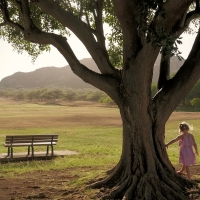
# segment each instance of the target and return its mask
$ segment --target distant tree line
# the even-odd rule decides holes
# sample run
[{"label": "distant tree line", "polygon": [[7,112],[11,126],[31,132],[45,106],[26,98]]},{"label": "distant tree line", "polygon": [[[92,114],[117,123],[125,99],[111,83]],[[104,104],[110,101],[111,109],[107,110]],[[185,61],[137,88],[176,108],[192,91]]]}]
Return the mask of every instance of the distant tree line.
[{"label": "distant tree line", "polygon": [[33,102],[37,101],[40,102],[44,101],[47,102],[66,101],[91,101],[103,103],[114,104],[113,100],[107,95],[103,92],[99,90],[95,89],[80,89],[60,88],[44,88],[24,89],[10,89],[0,88],[0,97],[5,98],[7,98],[18,101],[26,101]]},{"label": "distant tree line", "polygon": [[[52,102],[59,101],[90,101],[103,103],[114,104],[113,100],[105,93],[99,90],[95,89],[82,89],[60,88],[48,88],[44,88],[24,89],[25,88],[20,89],[6,88],[0,88],[0,97],[7,98],[18,101],[31,101],[29,102],[40,101]],[[179,107],[200,107],[200,79],[182,101]],[[153,82],[152,87],[152,97],[156,94],[157,90],[157,84]]]}]

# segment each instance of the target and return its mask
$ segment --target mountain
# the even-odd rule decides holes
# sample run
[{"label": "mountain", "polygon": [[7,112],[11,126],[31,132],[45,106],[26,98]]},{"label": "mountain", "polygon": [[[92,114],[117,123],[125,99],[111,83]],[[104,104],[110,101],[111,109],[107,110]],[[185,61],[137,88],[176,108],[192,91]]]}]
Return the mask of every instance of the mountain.
[{"label": "mountain", "polygon": [[[46,87],[58,87],[81,88],[90,88],[94,87],[89,84],[88,84],[83,81],[73,73],[69,66],[66,66],[61,68],[53,67],[44,67],[36,70],[32,72],[18,72],[10,76],[3,78],[0,82],[0,87],[11,88],[25,88]],[[80,61],[80,62],[85,65],[92,70],[96,72],[100,72],[99,71],[93,60],[90,58],[86,58]]]},{"label": "mountain", "polygon": [[[89,84],[88,84],[83,81],[73,73],[69,66],[66,66],[61,68],[53,67],[44,67],[36,70],[32,72],[18,72],[10,76],[3,78],[0,82],[0,87],[7,88],[25,88],[46,87],[65,87],[78,89],[79,88],[92,88],[94,87]],[[100,72],[99,71],[93,59],[89,58],[86,58],[79,61],[83,64],[92,70],[96,72]],[[180,67],[182,65],[183,61],[179,61],[177,57],[172,57],[171,60],[171,73],[175,73]],[[153,77],[153,81],[156,82],[158,78],[159,70],[160,54],[157,59],[155,64]]]}]

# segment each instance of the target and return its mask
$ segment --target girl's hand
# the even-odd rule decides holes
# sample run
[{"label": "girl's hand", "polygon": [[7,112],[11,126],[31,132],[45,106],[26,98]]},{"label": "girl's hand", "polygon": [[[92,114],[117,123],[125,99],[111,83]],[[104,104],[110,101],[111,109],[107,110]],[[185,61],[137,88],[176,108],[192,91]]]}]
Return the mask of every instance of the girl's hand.
[{"label": "girl's hand", "polygon": [[165,147],[168,148],[168,144],[165,144]]},{"label": "girl's hand", "polygon": [[197,157],[199,154],[198,152],[195,153]]}]

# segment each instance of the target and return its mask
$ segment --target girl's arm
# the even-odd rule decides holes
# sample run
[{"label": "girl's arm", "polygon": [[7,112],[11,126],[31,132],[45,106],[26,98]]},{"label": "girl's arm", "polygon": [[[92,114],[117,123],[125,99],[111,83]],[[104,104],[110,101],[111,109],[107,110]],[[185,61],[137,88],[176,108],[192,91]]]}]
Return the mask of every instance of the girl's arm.
[{"label": "girl's arm", "polygon": [[178,140],[182,139],[182,135],[180,135],[175,138],[171,140],[171,141],[166,144],[165,145],[165,146],[167,149],[169,145],[173,144],[173,143],[178,141]]},{"label": "girl's arm", "polygon": [[196,154],[199,155],[198,150],[196,143],[196,142],[193,135],[192,134],[193,144],[195,151]]}]

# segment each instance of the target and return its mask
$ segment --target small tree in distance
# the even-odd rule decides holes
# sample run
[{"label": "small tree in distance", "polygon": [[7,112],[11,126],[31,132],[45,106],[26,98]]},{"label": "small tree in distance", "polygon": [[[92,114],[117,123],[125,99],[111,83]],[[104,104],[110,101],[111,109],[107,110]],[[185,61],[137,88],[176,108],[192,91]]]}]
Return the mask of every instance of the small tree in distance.
[{"label": "small tree in distance", "polygon": [[191,105],[197,107],[195,106],[200,106],[200,98],[195,98],[190,101]]},{"label": "small tree in distance", "polygon": [[[200,31],[198,31],[194,44],[188,57],[178,72],[170,80],[170,57],[174,55],[181,57],[176,44],[181,43],[180,35],[187,30],[191,21],[200,16],[199,0],[187,0],[87,0],[0,0],[0,27],[0,35],[9,42],[20,52],[26,50],[35,59],[40,52],[49,49],[49,45],[56,47],[69,64],[73,72],[83,80],[88,83],[105,92],[117,105],[120,111],[123,127],[123,137],[121,158],[108,177],[89,186],[107,188],[101,197],[107,199],[124,199],[128,200],[137,199],[163,199],[178,200],[189,199],[186,189],[193,187],[194,183],[187,180],[176,174],[167,155],[164,143],[165,126],[166,122],[174,110],[200,77]],[[79,62],[67,40],[70,31],[74,33],[85,46],[101,72],[96,73]],[[151,87],[154,64],[159,52],[161,52],[160,73],[158,84],[158,91],[152,99]],[[111,31],[108,35],[104,34],[104,24],[108,25]]]}]

